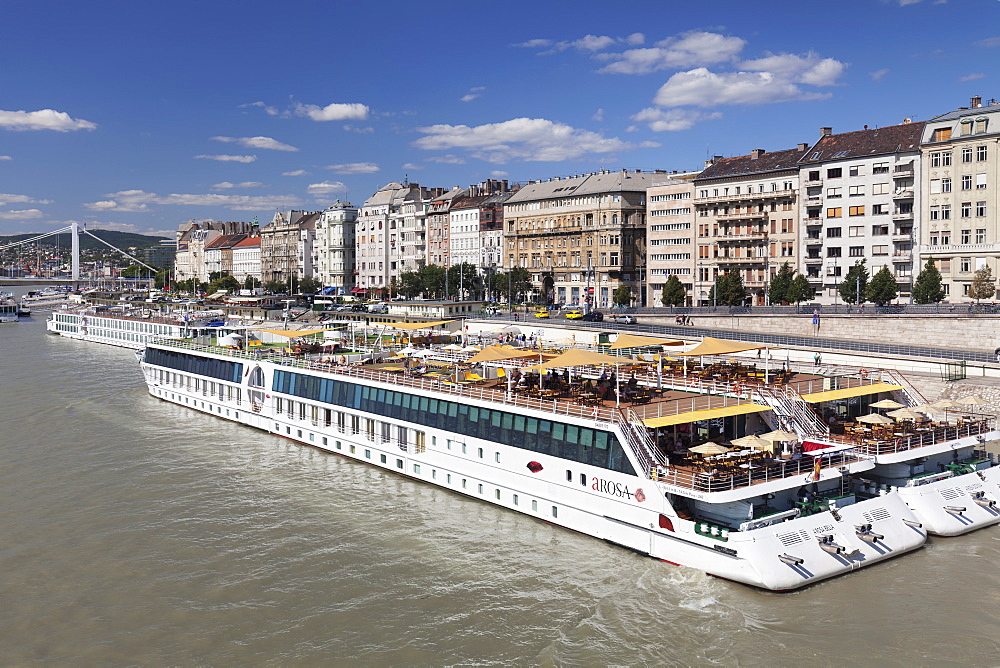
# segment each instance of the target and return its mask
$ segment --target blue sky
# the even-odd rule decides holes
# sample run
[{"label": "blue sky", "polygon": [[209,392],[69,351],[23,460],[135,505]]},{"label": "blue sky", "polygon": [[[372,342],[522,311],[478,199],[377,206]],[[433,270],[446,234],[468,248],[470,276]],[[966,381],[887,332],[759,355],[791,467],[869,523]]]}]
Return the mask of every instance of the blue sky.
[{"label": "blue sky", "polygon": [[269,221],[276,209],[321,209],[339,198],[359,205],[384,183],[406,179],[429,186],[465,186],[491,177],[522,181],[607,169],[696,169],[708,155],[744,155],[754,148],[777,150],[816,140],[821,125],[838,132],[923,119],[967,105],[971,95],[1000,99],[1000,2],[996,0],[846,0],[834,3],[756,1],[692,3],[647,0],[621,3],[506,0],[502,3],[245,1],[91,2],[7,0],[0,22],[0,235],[48,231],[75,221],[97,228],[169,235],[189,219]]}]

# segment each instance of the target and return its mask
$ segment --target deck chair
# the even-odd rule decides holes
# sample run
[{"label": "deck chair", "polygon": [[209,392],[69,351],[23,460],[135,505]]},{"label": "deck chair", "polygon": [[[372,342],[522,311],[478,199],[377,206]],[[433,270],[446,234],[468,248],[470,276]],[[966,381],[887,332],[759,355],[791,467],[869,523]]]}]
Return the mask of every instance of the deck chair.
[{"label": "deck chair", "polygon": [[486,378],[482,377],[477,373],[470,371],[464,371],[464,377],[466,382],[475,383],[481,383],[486,381]]}]

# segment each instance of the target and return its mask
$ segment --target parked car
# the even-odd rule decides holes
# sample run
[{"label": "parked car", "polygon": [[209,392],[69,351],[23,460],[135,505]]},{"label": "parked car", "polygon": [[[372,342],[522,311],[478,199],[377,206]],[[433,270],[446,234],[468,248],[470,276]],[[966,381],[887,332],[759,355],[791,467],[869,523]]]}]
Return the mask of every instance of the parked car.
[{"label": "parked car", "polygon": [[604,318],[602,313],[598,311],[591,311],[581,316],[582,320],[596,322],[601,322]]},{"label": "parked car", "polygon": [[621,324],[636,324],[636,319],[633,315],[627,314],[614,314],[610,316],[610,321]]}]

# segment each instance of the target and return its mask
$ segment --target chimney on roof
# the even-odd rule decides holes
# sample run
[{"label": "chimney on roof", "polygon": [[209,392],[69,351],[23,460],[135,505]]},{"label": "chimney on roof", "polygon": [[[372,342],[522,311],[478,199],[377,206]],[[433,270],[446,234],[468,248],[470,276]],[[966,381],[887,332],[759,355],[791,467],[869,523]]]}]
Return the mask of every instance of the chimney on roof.
[{"label": "chimney on roof", "polygon": [[765,152],[765,150],[760,148],[751,150],[751,159],[756,160],[760,158]]},{"label": "chimney on roof", "polygon": [[832,135],[832,127],[821,127],[820,130],[821,138],[830,135]]},{"label": "chimney on roof", "polygon": [[971,108],[978,108],[982,106],[982,100],[981,96],[973,96],[971,99]]},{"label": "chimney on roof", "polygon": [[803,142],[804,143],[798,143],[797,146],[797,150],[801,151],[805,151],[808,147],[808,144]]}]

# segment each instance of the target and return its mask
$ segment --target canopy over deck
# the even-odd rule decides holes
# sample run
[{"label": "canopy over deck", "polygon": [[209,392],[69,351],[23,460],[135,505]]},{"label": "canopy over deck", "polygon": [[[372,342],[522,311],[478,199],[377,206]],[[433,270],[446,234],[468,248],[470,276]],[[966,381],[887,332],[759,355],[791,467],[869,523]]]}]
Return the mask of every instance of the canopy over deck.
[{"label": "canopy over deck", "polygon": [[642,336],[629,334],[620,334],[609,349],[612,350],[658,346],[678,346],[685,345],[683,341],[663,338]]},{"label": "canopy over deck", "polygon": [[710,337],[704,337],[701,343],[694,348],[686,352],[674,353],[679,356],[725,355],[752,350],[764,349],[768,346],[743,342],[721,339]]},{"label": "canopy over deck", "polygon": [[817,403],[855,397],[881,393],[904,389],[902,386],[881,382],[868,385],[820,392],[802,395],[801,398],[808,403]]},{"label": "canopy over deck", "polygon": [[699,421],[773,410],[768,406],[750,403],[736,405],[718,408],[686,412],[663,416],[644,419],[643,423],[648,427],[662,427]]}]

